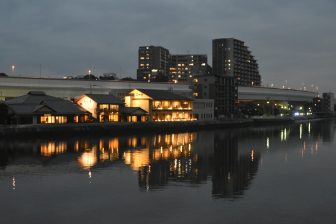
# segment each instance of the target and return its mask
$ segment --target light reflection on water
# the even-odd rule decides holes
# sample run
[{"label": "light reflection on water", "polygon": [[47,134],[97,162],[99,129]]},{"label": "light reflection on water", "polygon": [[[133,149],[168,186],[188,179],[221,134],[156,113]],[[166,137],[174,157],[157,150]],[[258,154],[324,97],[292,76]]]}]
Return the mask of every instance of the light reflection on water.
[{"label": "light reflection on water", "polygon": [[[200,132],[133,136],[90,138],[52,139],[4,141],[0,141],[0,188],[3,193],[5,188],[15,191],[25,189],[25,180],[35,176],[47,176],[54,177],[64,175],[65,180],[67,175],[78,174],[75,178],[85,175],[91,185],[98,185],[102,182],[94,182],[97,175],[108,182],[117,175],[112,170],[128,170],[137,175],[135,179],[130,173],[125,173],[140,190],[140,194],[160,190],[161,194],[173,188],[190,189],[196,187],[208,186],[211,190],[207,193],[214,199],[244,199],[244,195],[248,192],[260,172],[264,173],[264,163],[269,164],[280,159],[285,167],[287,163],[301,159],[308,159],[318,156],[321,144],[334,144],[334,123],[330,121],[323,122],[309,122],[296,125],[281,127],[272,127]],[[125,190],[125,196],[129,193]],[[77,184],[75,180],[73,184]],[[81,187],[79,183],[77,187]]]}]

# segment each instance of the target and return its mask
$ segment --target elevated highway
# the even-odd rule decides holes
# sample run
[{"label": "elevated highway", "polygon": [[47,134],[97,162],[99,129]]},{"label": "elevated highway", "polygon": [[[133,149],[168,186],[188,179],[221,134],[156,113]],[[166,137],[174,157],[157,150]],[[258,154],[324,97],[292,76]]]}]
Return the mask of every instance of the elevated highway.
[{"label": "elevated highway", "polygon": [[[25,95],[28,91],[32,91],[36,90],[43,91],[50,95],[63,98],[69,98],[81,95],[87,93],[106,94],[111,93],[118,96],[122,96],[130,89],[134,89],[138,88],[143,89],[171,90],[182,95],[191,96],[192,90],[189,85],[185,84],[157,83],[151,83],[132,81],[102,81],[70,79],[33,78],[21,77],[2,77],[0,80],[0,100],[4,100],[6,98],[16,97],[21,95]],[[311,102],[314,97],[318,94],[313,92],[289,89],[285,89],[262,87],[238,87],[238,99],[241,101],[266,100],[283,101]]]},{"label": "elevated highway", "polygon": [[254,100],[266,101],[270,100],[271,101],[278,101],[299,102],[310,102],[314,99],[313,98],[317,96],[317,92],[312,92],[299,90],[289,89],[272,88],[266,87],[238,87],[238,97],[239,101],[256,101]]},{"label": "elevated highway", "polygon": [[170,90],[183,95],[191,95],[191,90],[189,85],[165,83],[151,83],[132,81],[115,81],[103,80],[105,81],[70,79],[35,78],[21,77],[0,77],[0,100],[7,98],[15,97],[23,95],[30,91],[43,91],[47,94],[57,97],[66,98],[70,98],[88,93],[103,94],[107,94],[111,93],[118,96],[122,96],[131,89],[147,89],[166,90]]}]

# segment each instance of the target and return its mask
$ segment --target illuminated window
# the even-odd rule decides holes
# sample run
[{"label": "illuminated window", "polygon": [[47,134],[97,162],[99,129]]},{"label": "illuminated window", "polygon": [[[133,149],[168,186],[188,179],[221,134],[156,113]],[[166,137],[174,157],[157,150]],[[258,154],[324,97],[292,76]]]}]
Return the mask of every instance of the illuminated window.
[{"label": "illuminated window", "polygon": [[161,108],[162,106],[161,101],[154,101],[153,103],[153,107],[156,108]]},{"label": "illuminated window", "polygon": [[47,114],[44,115],[40,117],[40,122],[43,124],[56,124],[54,123],[58,124],[67,123],[67,117],[65,116],[54,116]]},{"label": "illuminated window", "polygon": [[110,104],[110,110],[117,111],[119,110],[119,105]]},{"label": "illuminated window", "polygon": [[128,122],[137,122],[138,121],[137,116],[128,116],[127,119]]},{"label": "illuminated window", "polygon": [[171,104],[170,101],[163,101],[163,108],[167,109],[170,108]]},{"label": "illuminated window", "polygon": [[108,109],[108,104],[100,104],[99,107],[100,110],[107,109]]},{"label": "illuminated window", "polygon": [[109,114],[109,121],[112,122],[118,122],[119,120],[119,114],[117,113],[113,113]]}]

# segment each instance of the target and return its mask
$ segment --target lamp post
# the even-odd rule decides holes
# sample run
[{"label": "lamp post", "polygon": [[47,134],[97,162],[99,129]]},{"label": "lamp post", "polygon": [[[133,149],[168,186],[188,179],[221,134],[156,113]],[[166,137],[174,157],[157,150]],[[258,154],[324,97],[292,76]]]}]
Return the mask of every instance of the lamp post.
[{"label": "lamp post", "polygon": [[12,74],[15,75],[15,67],[16,69],[15,65],[12,65],[11,68]]},{"label": "lamp post", "polygon": [[92,87],[93,85],[91,83],[91,69],[88,70],[89,78],[89,84],[90,90],[90,94],[92,94]]},{"label": "lamp post", "polygon": [[94,84],[91,84],[90,82],[90,94],[92,94],[92,87],[98,86]]},{"label": "lamp post", "polygon": [[40,79],[42,78],[42,64],[40,64],[39,67]]}]

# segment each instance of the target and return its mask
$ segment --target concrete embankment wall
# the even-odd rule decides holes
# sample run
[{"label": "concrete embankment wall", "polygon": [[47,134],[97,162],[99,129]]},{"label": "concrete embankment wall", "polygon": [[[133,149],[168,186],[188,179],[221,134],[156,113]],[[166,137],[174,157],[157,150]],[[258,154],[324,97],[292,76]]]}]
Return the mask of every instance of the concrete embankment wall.
[{"label": "concrete embankment wall", "polygon": [[55,137],[76,136],[81,135],[85,136],[118,135],[122,134],[153,133],[176,133],[186,131],[192,131],[216,129],[238,128],[254,126],[263,126],[286,125],[303,122],[324,120],[329,118],[324,118],[300,120],[295,120],[285,118],[287,119],[266,119],[244,120],[207,121],[179,122],[155,122],[133,123],[87,123],[73,124],[29,125],[0,125],[0,138],[4,138],[31,137],[35,138],[42,137]]},{"label": "concrete embankment wall", "polygon": [[155,122],[133,123],[93,123],[71,124],[61,124],[39,125],[22,125],[0,126],[0,138],[7,137],[37,137],[50,136],[50,137],[76,135],[80,134],[87,135],[110,135],[126,133],[144,133],[173,132],[200,130],[222,128],[236,128],[250,126],[253,122],[250,120],[236,120],[232,121],[205,121],[183,122]]}]

